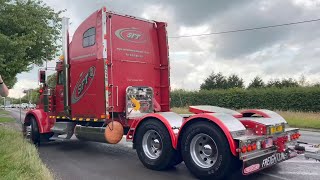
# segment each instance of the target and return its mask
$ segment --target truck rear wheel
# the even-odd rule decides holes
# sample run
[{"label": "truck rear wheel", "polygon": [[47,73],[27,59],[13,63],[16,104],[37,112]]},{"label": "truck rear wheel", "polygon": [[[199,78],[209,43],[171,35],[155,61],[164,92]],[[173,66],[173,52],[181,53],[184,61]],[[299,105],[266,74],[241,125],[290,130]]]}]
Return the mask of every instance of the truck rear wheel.
[{"label": "truck rear wheel", "polygon": [[211,123],[207,122],[200,122],[191,125],[183,132],[181,140],[181,153],[184,161],[187,167],[193,175],[201,179],[221,179],[225,177],[229,171],[231,165],[232,155],[229,148],[228,142],[222,131],[218,127]]},{"label": "truck rear wheel", "polygon": [[178,163],[178,160],[174,161],[176,152],[172,145],[171,139],[168,131],[166,127],[162,123],[157,120],[152,120],[147,121],[140,125],[135,136],[136,150],[139,158],[143,165],[150,169],[157,170],[161,170],[169,168],[173,166]]}]

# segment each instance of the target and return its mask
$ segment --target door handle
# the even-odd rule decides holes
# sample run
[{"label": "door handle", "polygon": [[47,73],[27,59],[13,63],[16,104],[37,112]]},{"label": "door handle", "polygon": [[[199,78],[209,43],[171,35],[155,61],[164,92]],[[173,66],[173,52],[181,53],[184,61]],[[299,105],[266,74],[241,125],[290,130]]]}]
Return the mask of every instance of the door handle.
[{"label": "door handle", "polygon": [[120,87],[116,86],[116,94],[117,92],[116,101],[116,105],[119,106],[119,91],[118,93],[119,88]]}]

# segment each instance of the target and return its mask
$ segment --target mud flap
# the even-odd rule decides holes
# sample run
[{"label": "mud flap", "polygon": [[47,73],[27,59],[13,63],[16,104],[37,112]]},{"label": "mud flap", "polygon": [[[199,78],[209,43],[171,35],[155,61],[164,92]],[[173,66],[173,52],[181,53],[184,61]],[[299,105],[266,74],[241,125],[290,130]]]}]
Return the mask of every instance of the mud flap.
[{"label": "mud flap", "polygon": [[243,161],[243,169],[242,171],[243,175],[247,175],[261,170],[265,168],[270,167],[276,164],[281,162],[292,158],[297,156],[297,153],[294,151],[287,150],[286,152],[278,153],[279,152],[274,152],[263,155],[256,158],[254,158],[246,160]]}]

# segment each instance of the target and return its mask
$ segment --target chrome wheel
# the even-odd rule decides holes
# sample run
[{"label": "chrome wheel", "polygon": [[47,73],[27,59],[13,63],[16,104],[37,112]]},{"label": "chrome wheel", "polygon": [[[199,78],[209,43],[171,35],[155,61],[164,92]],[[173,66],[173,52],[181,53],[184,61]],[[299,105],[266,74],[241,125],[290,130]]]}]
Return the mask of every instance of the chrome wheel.
[{"label": "chrome wheel", "polygon": [[143,138],[142,143],[143,150],[146,156],[151,159],[155,159],[159,158],[162,152],[162,149],[163,145],[162,140],[159,134],[154,130],[149,130],[144,134]]},{"label": "chrome wheel", "polygon": [[217,160],[218,154],[218,150],[217,146],[215,142],[209,135],[201,133],[193,137],[190,144],[190,151],[192,160],[200,167],[203,168],[209,168],[213,166]]},{"label": "chrome wheel", "polygon": [[25,138],[30,139],[31,133],[31,125],[26,126],[28,125],[23,125],[23,134]]}]

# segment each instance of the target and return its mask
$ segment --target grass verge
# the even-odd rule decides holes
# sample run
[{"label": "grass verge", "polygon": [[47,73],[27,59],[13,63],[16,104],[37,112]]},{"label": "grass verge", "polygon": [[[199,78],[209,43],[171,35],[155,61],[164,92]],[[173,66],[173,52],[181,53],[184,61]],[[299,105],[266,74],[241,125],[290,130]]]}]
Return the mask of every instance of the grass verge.
[{"label": "grass verge", "polygon": [[315,113],[311,112],[305,113],[307,112],[296,112],[282,111],[277,112],[287,121],[291,128],[292,127],[303,128],[320,129],[320,113]]},{"label": "grass verge", "polygon": [[14,122],[14,119],[10,117],[0,117],[0,123],[7,122]]},{"label": "grass verge", "polygon": [[9,115],[10,113],[9,112],[2,109],[0,109],[0,115]]},{"label": "grass verge", "polygon": [[[288,123],[290,127],[304,128],[319,129],[320,129],[320,113],[306,112],[299,112],[281,111],[276,112],[279,113]],[[181,114],[186,114],[190,113],[187,107],[179,108],[175,107],[171,109],[174,112]]]},{"label": "grass verge", "polygon": [[[0,126],[0,179],[30,180],[37,179],[45,180],[49,180],[53,179],[53,175],[51,173],[47,168],[42,162],[39,157],[37,150],[35,146],[26,141],[22,136],[21,132],[17,131],[13,129],[4,127],[5,126]],[[0,115],[4,115],[1,113],[0,111]],[[0,117],[0,120],[4,118]]]}]

